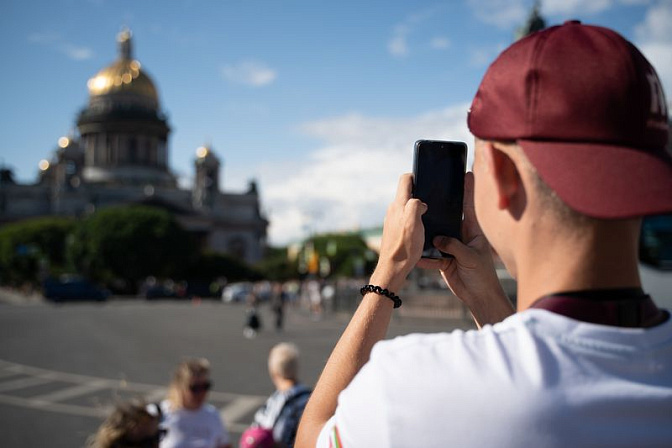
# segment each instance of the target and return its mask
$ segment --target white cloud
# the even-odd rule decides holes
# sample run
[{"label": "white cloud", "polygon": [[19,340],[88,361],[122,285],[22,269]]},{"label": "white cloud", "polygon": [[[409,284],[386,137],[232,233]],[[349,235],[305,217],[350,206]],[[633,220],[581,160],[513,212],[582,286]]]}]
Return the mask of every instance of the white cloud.
[{"label": "white cloud", "polygon": [[409,50],[408,39],[414,29],[427,20],[432,18],[441,7],[435,6],[407,16],[401,23],[394,27],[393,34],[388,43],[387,47],[389,53],[393,56],[401,58],[409,55]]},{"label": "white cloud", "polygon": [[231,82],[256,87],[260,87],[268,85],[274,82],[277,77],[277,72],[269,67],[265,63],[257,61],[248,60],[233,64],[224,65],[220,70],[224,78]]},{"label": "white cloud", "polygon": [[[524,23],[532,10],[533,1],[529,0],[468,0],[469,5],[477,18],[484,23],[494,25],[502,29],[509,29],[518,27]],[[549,16],[553,18],[553,22],[582,17],[587,15],[600,13],[610,9],[619,4],[631,5],[636,4],[646,4],[652,0],[543,0],[541,4],[541,16],[548,20]]]},{"label": "white cloud", "polygon": [[637,45],[649,60],[656,70],[661,80],[669,104],[672,105],[672,29],[669,25],[672,21],[672,3],[663,1],[650,8],[647,12],[644,22],[640,24],[636,28],[635,33],[637,40]]},{"label": "white cloud", "polygon": [[373,118],[354,113],[304,124],[301,129],[304,133],[322,140],[324,144],[302,160],[287,160],[284,165],[265,165],[261,166],[262,197],[270,218],[269,240],[274,244],[282,244],[304,237],[308,229],[317,232],[351,230],[381,225],[387,206],[394,196],[399,175],[412,170],[412,151],[415,140],[422,139],[457,140],[465,141],[471,146],[472,138],[466,126],[466,114],[469,104],[462,104],[415,117],[401,118]]},{"label": "white cloud", "polygon": [[75,46],[71,44],[66,44],[59,46],[59,49],[71,59],[76,60],[84,60],[91,59],[94,53],[90,48],[84,47]]},{"label": "white cloud", "polygon": [[406,38],[406,35],[399,34],[390,39],[388,43],[388,50],[390,54],[396,57],[404,57],[408,55],[408,46]]},{"label": "white cloud", "polygon": [[612,7],[614,2],[613,0],[544,0],[541,9],[542,14],[565,16],[575,14],[588,14],[601,12]]},{"label": "white cloud", "polygon": [[47,45],[55,43],[60,40],[60,36],[56,34],[50,33],[33,33],[28,36],[29,42]]},{"label": "white cloud", "polygon": [[528,2],[524,0],[468,0],[469,5],[477,18],[482,22],[496,26],[502,29],[508,29],[521,24],[528,16],[530,9]]},{"label": "white cloud", "polygon": [[69,58],[77,61],[90,59],[94,56],[94,52],[90,48],[73,44],[64,40],[59,34],[53,33],[33,33],[28,36],[28,41],[37,44],[49,47],[65,55]]},{"label": "white cloud", "polygon": [[450,40],[447,38],[442,36],[438,36],[433,38],[430,42],[430,46],[435,49],[438,50],[442,50],[446,49],[450,47]]}]

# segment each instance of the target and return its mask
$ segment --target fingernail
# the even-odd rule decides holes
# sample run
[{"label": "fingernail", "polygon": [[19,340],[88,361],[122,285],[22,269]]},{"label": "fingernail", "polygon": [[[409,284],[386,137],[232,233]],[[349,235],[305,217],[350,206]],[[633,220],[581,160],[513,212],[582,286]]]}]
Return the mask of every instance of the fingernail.
[{"label": "fingernail", "polygon": [[441,245],[445,244],[447,241],[447,237],[442,236],[438,236],[434,238],[433,243],[438,246]]}]

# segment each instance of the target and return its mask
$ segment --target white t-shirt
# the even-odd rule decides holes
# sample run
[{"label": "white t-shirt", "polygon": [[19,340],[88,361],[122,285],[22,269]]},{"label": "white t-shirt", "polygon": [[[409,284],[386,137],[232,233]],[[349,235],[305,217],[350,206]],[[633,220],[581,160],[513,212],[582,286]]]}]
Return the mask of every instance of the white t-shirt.
[{"label": "white t-shirt", "polygon": [[[580,322],[545,310],[533,309],[513,315],[501,323],[475,331],[405,336],[376,344],[369,361],[339,397],[336,413],[321,432],[317,447],[341,446],[345,448],[376,447],[643,447],[672,447],[672,319],[650,329],[627,329]],[[342,446],[330,440],[336,435],[335,426]]]},{"label": "white t-shirt", "polygon": [[176,411],[171,410],[169,402],[165,399],[161,404],[163,419],[161,427],[169,430],[160,444],[160,448],[216,448],[229,443],[229,435],[225,428],[219,413],[215,407],[209,404],[205,404],[197,410],[180,409]]}]

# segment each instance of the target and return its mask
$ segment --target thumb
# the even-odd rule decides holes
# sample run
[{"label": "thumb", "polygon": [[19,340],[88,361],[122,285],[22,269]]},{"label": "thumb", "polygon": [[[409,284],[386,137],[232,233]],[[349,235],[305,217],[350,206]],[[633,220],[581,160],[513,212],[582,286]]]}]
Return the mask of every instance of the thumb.
[{"label": "thumb", "polygon": [[436,236],[433,241],[434,246],[441,251],[453,255],[458,262],[462,265],[469,264],[469,260],[473,257],[473,249],[463,243],[457,239],[444,236]]}]

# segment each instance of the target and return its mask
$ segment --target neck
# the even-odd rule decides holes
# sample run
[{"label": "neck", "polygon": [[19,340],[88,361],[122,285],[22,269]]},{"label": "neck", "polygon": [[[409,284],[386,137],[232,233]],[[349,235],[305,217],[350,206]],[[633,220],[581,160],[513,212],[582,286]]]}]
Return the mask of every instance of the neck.
[{"label": "neck", "polygon": [[277,390],[283,392],[290,389],[296,385],[296,381],[288,379],[277,377],[279,378],[274,378],[274,383],[276,387]]},{"label": "neck", "polygon": [[521,244],[517,254],[517,260],[527,260],[522,264],[516,262],[518,275],[518,312],[528,308],[536,301],[546,295],[562,292],[602,289],[641,287],[638,269],[638,242],[639,224],[637,220],[614,222],[596,220],[578,230],[571,231],[565,226],[556,226],[545,233],[537,228],[528,230],[529,238]]}]

